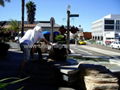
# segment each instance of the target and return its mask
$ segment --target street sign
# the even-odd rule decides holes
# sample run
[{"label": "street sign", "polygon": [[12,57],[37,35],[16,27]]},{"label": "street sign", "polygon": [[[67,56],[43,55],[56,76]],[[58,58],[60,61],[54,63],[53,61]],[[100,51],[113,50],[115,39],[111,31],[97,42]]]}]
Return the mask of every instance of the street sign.
[{"label": "street sign", "polygon": [[50,41],[53,42],[53,30],[55,22],[55,19],[52,17],[51,16],[50,22],[51,26],[51,30]]},{"label": "street sign", "polygon": [[79,17],[79,14],[70,14],[70,17]]}]

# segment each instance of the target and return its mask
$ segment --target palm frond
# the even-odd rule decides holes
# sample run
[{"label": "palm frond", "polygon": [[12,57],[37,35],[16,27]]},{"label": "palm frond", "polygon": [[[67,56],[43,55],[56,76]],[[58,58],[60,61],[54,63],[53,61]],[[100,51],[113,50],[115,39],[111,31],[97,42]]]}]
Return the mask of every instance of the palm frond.
[{"label": "palm frond", "polygon": [[12,0],[0,0],[0,5],[4,7],[5,6],[5,2],[10,2]]},{"label": "palm frond", "polygon": [[0,5],[3,6],[4,6],[4,1],[2,0],[0,0]]}]

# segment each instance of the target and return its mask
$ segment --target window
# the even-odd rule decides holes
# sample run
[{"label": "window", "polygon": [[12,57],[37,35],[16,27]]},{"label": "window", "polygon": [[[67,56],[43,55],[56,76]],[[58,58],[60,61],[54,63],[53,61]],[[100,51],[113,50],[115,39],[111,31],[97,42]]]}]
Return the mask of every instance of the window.
[{"label": "window", "polygon": [[116,26],[116,30],[119,30],[120,28],[119,26]]},{"label": "window", "polygon": [[119,36],[116,32],[115,37],[119,37]]},{"label": "window", "polygon": [[105,24],[114,24],[114,20],[105,20]]},{"label": "window", "polygon": [[113,38],[105,38],[108,39],[115,39]]},{"label": "window", "polygon": [[116,20],[116,24],[120,24],[120,20]]},{"label": "window", "polygon": [[114,29],[114,26],[112,25],[105,25],[104,29]]},{"label": "window", "polygon": [[103,40],[103,36],[101,36],[101,40]]}]

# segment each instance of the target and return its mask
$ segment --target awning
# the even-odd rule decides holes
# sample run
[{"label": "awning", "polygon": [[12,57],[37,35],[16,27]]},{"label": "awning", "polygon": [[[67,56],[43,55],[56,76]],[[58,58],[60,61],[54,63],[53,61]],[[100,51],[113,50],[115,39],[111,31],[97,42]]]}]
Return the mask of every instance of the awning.
[{"label": "awning", "polygon": [[42,34],[50,34],[50,31],[43,31]]},{"label": "awning", "polygon": [[[50,34],[52,32],[48,31],[42,31],[42,34]],[[53,33],[54,35],[58,35],[61,34],[57,31],[54,31]]]}]

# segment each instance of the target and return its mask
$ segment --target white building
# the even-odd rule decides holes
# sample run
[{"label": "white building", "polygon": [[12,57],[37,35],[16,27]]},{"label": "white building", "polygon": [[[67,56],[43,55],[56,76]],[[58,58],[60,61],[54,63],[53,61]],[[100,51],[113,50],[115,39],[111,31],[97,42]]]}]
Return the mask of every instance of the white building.
[{"label": "white building", "polygon": [[107,45],[105,44],[109,44],[113,41],[120,41],[120,15],[117,15],[112,14],[105,16],[102,18],[93,22],[92,25],[92,36],[93,40],[100,41],[104,44]]}]

